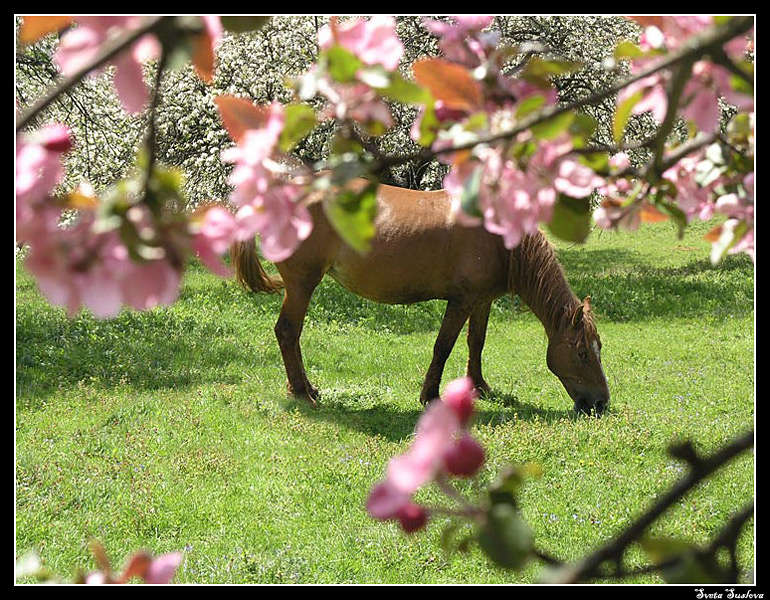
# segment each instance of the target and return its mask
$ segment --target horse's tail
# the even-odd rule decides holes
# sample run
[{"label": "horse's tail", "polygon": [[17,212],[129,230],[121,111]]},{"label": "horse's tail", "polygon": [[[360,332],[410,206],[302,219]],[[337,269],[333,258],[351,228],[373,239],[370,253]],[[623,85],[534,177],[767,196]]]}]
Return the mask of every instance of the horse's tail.
[{"label": "horse's tail", "polygon": [[230,249],[231,260],[235,270],[235,278],[242,285],[253,292],[277,293],[284,288],[281,278],[268,275],[264,270],[259,260],[256,249],[256,243],[253,239],[249,241],[233,243]]}]

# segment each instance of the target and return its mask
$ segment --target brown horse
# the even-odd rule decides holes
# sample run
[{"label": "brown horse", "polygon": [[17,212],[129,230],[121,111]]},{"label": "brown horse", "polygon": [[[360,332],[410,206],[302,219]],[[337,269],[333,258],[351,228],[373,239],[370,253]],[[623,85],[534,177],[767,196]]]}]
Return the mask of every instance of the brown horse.
[{"label": "brown horse", "polygon": [[527,236],[518,247],[507,251],[500,236],[489,233],[482,227],[469,227],[452,222],[451,201],[444,191],[423,192],[382,185],[378,188],[378,213],[375,221],[376,233],[369,252],[362,255],[343,243],[326,217],[320,198],[311,199],[308,206],[314,221],[313,231],[289,259],[276,264],[282,281],[267,276],[259,262],[254,241],[234,244],[231,255],[239,282],[256,292],[276,292],[283,288],[285,296],[275,330],[287,374],[289,391],[314,405],[319,391],[307,380],[300,349],[300,336],[311,295],[326,273],[353,293],[380,303],[401,304],[441,298],[448,303],[433,351],[433,357],[424,380],[420,398],[424,404],[438,396],[443,367],[465,322],[469,320],[467,373],[479,391],[488,392],[490,388],[482,376],[481,358],[492,301],[508,293],[518,294],[543,324],[548,338],[547,366],[562,382],[577,411],[601,413],[609,402],[609,390],[600,359],[601,344],[593,321],[588,298],[581,302],[571,290],[550,244],[541,233]]}]

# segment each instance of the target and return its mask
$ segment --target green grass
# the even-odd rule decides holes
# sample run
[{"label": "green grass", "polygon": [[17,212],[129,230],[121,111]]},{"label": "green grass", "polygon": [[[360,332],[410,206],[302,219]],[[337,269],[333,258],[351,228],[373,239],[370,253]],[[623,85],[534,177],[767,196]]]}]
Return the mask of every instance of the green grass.
[{"label": "green grass", "polygon": [[[541,567],[533,564],[519,574],[495,569],[475,547],[466,555],[445,556],[439,543],[444,521],[436,518],[425,531],[407,538],[394,525],[372,521],[363,510],[368,490],[383,474],[388,459],[406,448],[420,411],[418,394],[444,307],[439,301],[404,307],[376,305],[353,296],[326,280],[316,292],[302,337],[308,376],[323,391],[319,409],[311,410],[286,397],[283,367],[272,329],[280,304],[279,296],[253,296],[193,265],[187,275],[179,303],[146,313],[124,312],[108,322],[83,314],[71,319],[41,299],[30,276],[17,264],[16,301],[16,555],[35,548],[48,568],[66,576],[95,567],[87,548],[89,539],[99,539],[116,564],[139,547],[158,553],[182,549],[186,557],[175,581],[195,583],[506,583],[535,582]],[[479,480],[459,486],[470,497],[479,495],[507,463],[538,462],[544,472],[522,491],[522,508],[541,549],[568,560],[578,559],[617,533],[683,473],[683,465],[665,452],[669,442],[687,437],[706,453],[752,426],[754,419],[754,279],[752,261],[736,255],[717,268],[708,263],[708,246],[697,228],[680,241],[666,224],[647,227],[637,233],[594,233],[583,247],[560,244],[560,256],[577,295],[592,295],[612,397],[610,413],[600,420],[574,416],[566,392],[545,367],[546,340],[540,323],[515,300],[503,298],[494,305],[485,352],[485,373],[495,395],[481,400],[473,431],[489,452]],[[754,494],[754,456],[743,456],[682,500],[652,532],[704,543]],[[467,353],[461,340],[447,363],[444,382],[463,373]],[[739,556],[748,568],[754,557],[753,522],[740,539]],[[435,503],[442,498],[429,488],[419,498]],[[635,581],[659,583],[651,574]]]}]

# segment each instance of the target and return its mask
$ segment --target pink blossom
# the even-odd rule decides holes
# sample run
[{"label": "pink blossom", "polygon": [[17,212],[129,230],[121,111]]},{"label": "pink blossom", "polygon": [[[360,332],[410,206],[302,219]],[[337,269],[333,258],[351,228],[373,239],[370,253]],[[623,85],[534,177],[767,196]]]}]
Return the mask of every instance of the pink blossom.
[{"label": "pink blossom", "polygon": [[158,259],[144,263],[133,261],[126,262],[127,267],[122,278],[122,291],[124,303],[137,310],[148,310],[157,306],[173,304],[177,300],[181,281],[181,269],[174,267],[168,260]]},{"label": "pink blossom", "polygon": [[712,26],[714,22],[713,16],[707,15],[674,15],[670,16],[663,16],[661,20],[661,29],[665,38],[665,43],[669,50],[677,48],[688,39],[694,35]]},{"label": "pink blossom", "polygon": [[405,506],[411,502],[411,494],[402,491],[394,486],[390,481],[386,479],[374,486],[370,492],[366,505],[367,511],[373,518],[384,520],[395,518]]},{"label": "pink blossom", "polygon": [[223,160],[236,163],[228,181],[234,188],[230,200],[239,207],[235,215],[235,236],[244,241],[259,232],[261,240],[261,249],[268,260],[279,262],[289,257],[303,240],[309,236],[312,230],[312,219],[307,208],[302,202],[304,191],[302,187],[288,180],[281,171],[280,165],[270,157],[278,153],[277,146],[284,121],[283,105],[275,103],[268,108],[267,118],[263,128],[247,130],[240,139],[237,146],[224,151],[222,155]]},{"label": "pink blossom", "polygon": [[231,275],[229,269],[221,262],[220,258],[229,248],[236,237],[237,226],[233,215],[227,210],[220,206],[214,206],[207,209],[202,218],[198,220],[194,244],[195,251],[203,263],[213,272],[223,277]]},{"label": "pink blossom", "polygon": [[149,584],[166,584],[170,583],[182,561],[183,557],[180,552],[174,552],[162,555],[153,559],[143,577],[144,581]]},{"label": "pink blossom", "polygon": [[398,490],[407,494],[413,493],[420,487],[433,479],[442,467],[443,455],[451,446],[454,435],[460,427],[459,419],[453,409],[442,401],[434,400],[426,408],[418,423],[414,442],[408,452],[391,460],[387,469],[387,480]]},{"label": "pink blossom", "polygon": [[[143,21],[143,16],[78,16],[73,19],[79,26],[69,30],[62,36],[60,44],[54,59],[64,75],[70,75],[85,67],[98,56],[104,46],[117,34],[140,27]],[[114,84],[125,109],[130,113],[139,113],[148,100],[149,94],[143,79],[142,62],[159,56],[160,44],[154,36],[146,35],[132,45],[130,49],[118,55],[113,61],[115,68]]]},{"label": "pink blossom", "polygon": [[69,131],[64,125],[54,124],[45,127],[34,133],[17,136],[16,143],[15,184],[17,237],[24,238],[23,229],[29,224],[34,206],[48,199],[49,194],[62,178],[64,171],[61,156],[71,148],[72,142]]},{"label": "pink blossom", "polygon": [[667,77],[663,74],[657,73],[641,79],[625,87],[618,93],[617,100],[618,104],[623,103],[626,99],[641,91],[641,97],[635,104],[632,109],[632,114],[641,114],[650,110],[654,119],[660,123],[664,120],[668,107],[668,98],[665,87],[667,83]]},{"label": "pink blossom", "polygon": [[106,558],[101,560],[100,569],[89,573],[84,577],[83,582],[87,584],[126,584],[135,578],[139,578],[147,584],[170,584],[183,559],[182,552],[172,552],[154,558],[147,552],[141,551],[134,554],[127,559],[125,567],[121,573],[114,573]]},{"label": "pink blossom", "polygon": [[451,17],[451,22],[428,19],[423,20],[424,26],[433,34],[439,37],[439,47],[445,59],[473,68],[478,67],[494,49],[499,39],[499,32],[490,32],[483,35],[482,30],[493,22],[493,16],[459,15]]},{"label": "pink blossom", "polygon": [[476,473],[484,461],[484,450],[468,433],[467,428],[475,394],[469,379],[464,378],[448,384],[442,400],[437,399],[429,403],[417,424],[414,440],[407,451],[389,461],[385,479],[372,488],[366,504],[368,513],[374,518],[384,520],[394,519],[399,521],[403,529],[408,532],[422,528],[428,519],[430,511],[414,503],[411,497],[419,488],[430,482],[448,475],[467,477]]},{"label": "pink blossom", "polygon": [[372,488],[366,504],[367,512],[374,518],[381,520],[397,520],[408,534],[423,527],[427,521],[429,514],[427,510],[411,501],[411,495],[403,492],[394,487],[389,481],[385,480]]},{"label": "pink blossom", "polygon": [[163,251],[156,259],[135,262],[116,230],[102,231],[95,229],[95,214],[90,211],[82,211],[74,225],[58,227],[51,208],[37,212],[34,226],[27,228],[29,251],[24,264],[35,278],[41,292],[52,304],[64,307],[71,316],[83,308],[90,309],[98,318],[109,318],[116,315],[124,305],[139,310],[146,310],[161,304],[171,304],[176,300],[181,280],[181,268],[172,265]]},{"label": "pink blossom", "polygon": [[413,533],[424,528],[429,517],[429,513],[423,507],[411,502],[404,505],[396,516],[403,530],[407,533]]},{"label": "pink blossom", "polygon": [[467,425],[475,409],[475,401],[478,394],[474,388],[472,380],[467,377],[456,379],[449,383],[446,387],[442,396],[443,401],[454,411],[462,427]]},{"label": "pink blossom", "polygon": [[598,207],[594,211],[592,217],[596,225],[603,229],[611,229],[619,227],[632,231],[636,231],[641,224],[641,213],[639,204],[633,204],[628,207],[624,206],[621,202],[611,199],[607,199]]},{"label": "pink blossom", "polygon": [[702,156],[687,156],[664,172],[663,177],[675,184],[677,193],[676,198],[676,203],[685,214],[688,221],[695,217],[701,220],[708,220],[713,216],[712,189],[708,187],[704,187],[697,182],[697,169]]},{"label": "pink blossom", "polygon": [[582,164],[578,160],[571,158],[567,158],[559,161],[556,172],[553,179],[553,187],[559,192],[574,198],[584,198],[590,195],[595,189],[603,184],[603,179],[596,174],[593,170]]},{"label": "pink blossom", "polygon": [[449,474],[460,477],[471,477],[475,475],[485,460],[485,453],[482,446],[465,431],[459,439],[455,440],[448,450],[444,453],[444,466]]},{"label": "pink blossom", "polygon": [[338,23],[333,27],[329,25],[322,27],[318,34],[318,41],[321,48],[326,49],[335,44],[339,44],[357,56],[365,65],[381,65],[391,71],[396,70],[405,49],[395,32],[395,18],[388,16],[373,16],[369,20],[353,19],[344,22]]},{"label": "pink blossom", "polygon": [[472,175],[474,169],[481,169],[478,208],[482,215],[484,227],[489,231],[502,236],[505,247],[510,249],[518,245],[525,235],[536,233],[539,222],[547,222],[551,219],[552,213],[558,194],[562,193],[577,198],[585,198],[604,181],[589,168],[568,155],[572,148],[571,140],[566,136],[553,140],[542,140],[533,154],[525,159],[522,166],[511,158],[503,158],[501,149],[489,147],[475,149],[475,158],[477,162],[469,161],[454,165],[444,180],[444,187],[453,199],[453,213],[460,223],[471,226],[478,223],[479,219],[464,213],[461,204],[466,179]]},{"label": "pink blossom", "polygon": [[342,120],[350,118],[366,126],[370,126],[378,123],[386,127],[390,127],[394,124],[391,111],[378,95],[368,86],[363,84],[341,85],[333,82],[326,78],[322,78],[317,81],[318,89],[329,101],[329,107],[321,112],[321,118],[331,118]]}]

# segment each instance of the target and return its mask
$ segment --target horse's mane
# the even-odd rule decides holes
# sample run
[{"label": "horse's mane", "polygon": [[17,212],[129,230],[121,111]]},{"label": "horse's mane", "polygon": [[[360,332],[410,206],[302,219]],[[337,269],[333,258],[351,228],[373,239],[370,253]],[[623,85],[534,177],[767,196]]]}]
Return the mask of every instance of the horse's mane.
[{"label": "horse's mane", "polygon": [[537,233],[525,236],[520,244],[510,251],[509,268],[509,290],[519,295],[539,318],[549,334],[557,331],[575,319],[580,318],[584,327],[584,333],[587,340],[593,339],[597,334],[592,314],[587,303],[581,302],[571,289],[568,283],[563,269],[557,258],[556,252],[552,244],[539,230]]}]

